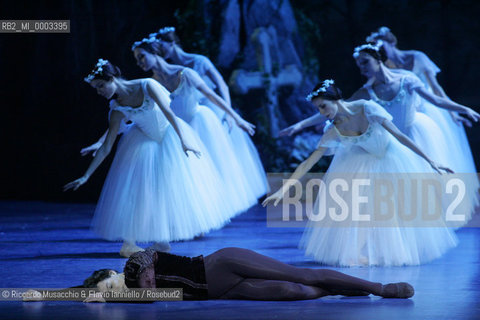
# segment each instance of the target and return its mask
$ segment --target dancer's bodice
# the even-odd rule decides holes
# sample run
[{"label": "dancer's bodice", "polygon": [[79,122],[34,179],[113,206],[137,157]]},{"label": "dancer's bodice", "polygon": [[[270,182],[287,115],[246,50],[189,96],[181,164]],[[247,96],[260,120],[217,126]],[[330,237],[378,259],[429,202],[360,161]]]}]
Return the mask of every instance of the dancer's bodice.
[{"label": "dancer's bodice", "polygon": [[435,74],[435,75],[441,71],[439,67],[422,52],[414,50],[411,50],[407,52],[412,55],[413,65],[411,70],[423,83],[428,90],[430,90],[430,84],[427,80],[426,73],[431,73]]},{"label": "dancer's bodice", "polygon": [[[166,117],[157,104],[148,93],[146,86],[149,81],[155,81],[150,79],[142,79],[141,82],[142,89],[144,96],[142,105],[137,107],[123,106],[118,105],[117,100],[112,100],[110,106],[111,110],[114,110],[122,112],[126,118],[134,123],[137,127],[141,129],[144,134],[157,141],[161,141],[164,133],[170,124]],[[168,91],[162,87],[158,93],[161,94],[166,95]],[[163,97],[168,99],[168,96]]]},{"label": "dancer's bodice", "polygon": [[171,102],[170,106],[173,111],[176,115],[182,119],[187,122],[191,121],[198,110],[199,106],[198,103],[201,93],[197,89],[193,83],[187,77],[184,73],[192,72],[196,72],[191,69],[185,67],[180,73],[180,82],[177,88],[170,94]]},{"label": "dancer's bodice", "polygon": [[[385,120],[392,120],[392,116],[379,105],[371,101],[365,101],[363,107],[363,111],[369,123],[368,127],[361,135],[355,136],[343,135],[337,127],[330,121],[325,128],[325,133],[319,146],[328,148],[331,150],[326,153],[333,153],[339,148],[343,150],[348,150],[348,152],[355,152],[353,147],[358,147],[369,153],[379,157],[384,155],[391,140],[393,138],[381,124]],[[362,110],[358,110],[357,112],[362,112]]]},{"label": "dancer's bodice", "polygon": [[192,63],[193,61],[191,68],[196,71],[199,75],[212,90],[216,90],[216,86],[207,74],[208,70],[214,67],[210,60],[206,57],[201,55],[195,54],[196,55],[193,55]]},{"label": "dancer's bodice", "polygon": [[367,85],[366,88],[372,100],[379,104],[389,113],[393,116],[393,123],[404,133],[408,131],[415,119],[416,108],[418,101],[416,98],[416,93],[410,92],[406,87],[405,83],[409,76],[402,76],[398,93],[390,100],[383,100],[378,97],[371,85]]}]

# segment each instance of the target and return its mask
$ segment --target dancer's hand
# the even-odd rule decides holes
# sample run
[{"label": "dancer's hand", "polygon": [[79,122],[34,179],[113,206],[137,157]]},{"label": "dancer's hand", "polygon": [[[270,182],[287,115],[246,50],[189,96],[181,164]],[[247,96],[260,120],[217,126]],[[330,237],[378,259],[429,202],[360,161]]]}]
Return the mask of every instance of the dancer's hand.
[{"label": "dancer's hand", "polygon": [[228,127],[228,131],[230,134],[232,130],[235,125],[235,121],[231,116],[226,113],[225,114],[222,120],[222,123],[226,123]]},{"label": "dancer's hand", "polygon": [[80,152],[82,156],[84,156],[90,153],[90,152],[94,152],[92,154],[93,158],[96,154],[99,148],[101,147],[102,143],[98,142],[95,143],[89,146],[82,149],[81,150]]},{"label": "dancer's hand", "polygon": [[185,153],[188,158],[188,151],[189,151],[193,152],[196,157],[199,158],[200,158],[201,154],[201,152],[197,150],[190,147],[184,143],[182,143],[182,147],[184,152],[185,152]]},{"label": "dancer's hand", "polygon": [[480,114],[473,110],[473,109],[466,107],[464,112],[468,118],[475,122],[479,122],[477,121],[480,120]]},{"label": "dancer's hand", "polygon": [[472,123],[470,120],[463,116],[455,112],[450,112],[450,114],[453,120],[456,124],[460,126],[463,122],[464,125],[468,127],[472,127]]},{"label": "dancer's hand", "polygon": [[280,131],[278,134],[279,137],[284,136],[290,136],[297,133],[302,129],[300,124],[298,123],[296,123]]},{"label": "dancer's hand", "polygon": [[28,291],[23,294],[22,299],[24,301],[42,301],[42,295],[39,291],[31,289],[28,290]]},{"label": "dancer's hand", "polygon": [[88,178],[89,177],[82,176],[82,177],[76,180],[66,184],[63,188],[63,191],[66,191],[70,189],[73,189],[73,191],[76,191],[79,187],[87,182]]},{"label": "dancer's hand", "polygon": [[432,168],[440,174],[442,174],[442,171],[440,170],[443,170],[447,173],[454,173],[454,171],[447,167],[439,165],[432,161],[429,162]]},{"label": "dancer's hand", "polygon": [[239,117],[236,120],[237,126],[241,128],[242,130],[246,131],[249,135],[253,136],[255,132],[255,125],[252,124]]},{"label": "dancer's hand", "polygon": [[278,191],[268,197],[262,202],[262,206],[264,207],[268,205],[268,203],[273,201],[273,205],[276,206],[283,198],[283,194],[282,189],[279,189]]},{"label": "dancer's hand", "polygon": [[84,300],[82,301],[85,303],[96,302],[105,303],[106,301],[103,296],[100,292],[96,292],[95,294],[91,294]]}]

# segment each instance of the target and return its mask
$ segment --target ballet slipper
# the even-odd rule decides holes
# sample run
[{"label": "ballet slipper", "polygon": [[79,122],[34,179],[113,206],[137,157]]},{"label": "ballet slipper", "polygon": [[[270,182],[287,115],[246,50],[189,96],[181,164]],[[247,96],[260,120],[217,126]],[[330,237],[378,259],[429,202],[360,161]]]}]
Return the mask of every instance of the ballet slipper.
[{"label": "ballet slipper", "polygon": [[392,283],[384,285],[382,285],[380,296],[384,298],[409,298],[413,296],[414,294],[414,288],[409,284],[405,282],[402,282],[398,283]]},{"label": "ballet slipper", "polygon": [[125,241],[124,242],[121,249],[119,254],[123,257],[129,258],[132,254],[140,251],[144,251],[144,249],[138,246],[134,243],[133,243]]},{"label": "ballet slipper", "polygon": [[365,256],[361,255],[358,260],[360,266],[368,266],[369,264],[369,259]]},{"label": "ballet slipper", "polygon": [[152,249],[156,251],[163,252],[168,252],[171,250],[171,246],[170,246],[169,242],[155,242],[152,246],[148,247],[148,249]]}]

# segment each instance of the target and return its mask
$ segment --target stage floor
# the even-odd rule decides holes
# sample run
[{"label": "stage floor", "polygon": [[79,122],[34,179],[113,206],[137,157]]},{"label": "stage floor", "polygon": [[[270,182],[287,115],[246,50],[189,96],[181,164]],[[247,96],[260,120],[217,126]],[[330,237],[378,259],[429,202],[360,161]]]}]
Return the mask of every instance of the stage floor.
[{"label": "stage floor", "polygon": [[[240,301],[225,300],[169,302],[157,302],[149,304],[58,302],[0,302],[0,319],[131,319],[321,319],[480,319],[480,228],[463,228],[457,232],[461,244],[441,258],[429,264],[415,267],[365,268],[332,268],[348,274],[374,281],[385,282],[407,281],[415,287],[416,293],[412,299],[382,299],[374,296],[362,297],[326,297],[315,300],[284,302]],[[60,288],[78,285],[96,269],[107,268],[122,270],[126,259],[119,256],[121,242],[110,242],[100,239],[88,229],[95,205],[83,205],[33,202],[0,202],[0,288]],[[191,256],[211,253],[223,247],[232,246],[248,248],[290,264],[303,267],[322,267],[303,255],[297,247],[303,228],[267,228],[264,208],[257,206],[233,220],[229,225],[193,241],[172,243],[172,253]]]}]

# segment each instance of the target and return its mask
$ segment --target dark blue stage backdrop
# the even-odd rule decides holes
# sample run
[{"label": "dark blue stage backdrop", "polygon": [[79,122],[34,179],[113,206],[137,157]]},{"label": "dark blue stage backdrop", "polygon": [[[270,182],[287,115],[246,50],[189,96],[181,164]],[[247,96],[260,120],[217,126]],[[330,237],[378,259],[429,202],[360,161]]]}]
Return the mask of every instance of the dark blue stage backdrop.
[{"label": "dark blue stage backdrop", "polygon": [[[1,135],[2,143],[0,199],[41,200],[63,202],[96,202],[112,157],[98,169],[88,183],[76,192],[62,193],[62,185],[82,175],[91,158],[80,156],[79,150],[97,139],[107,128],[108,103],[82,80],[99,57],[106,58],[120,66],[126,79],[150,76],[137,67],[130,50],[131,43],[166,25],[177,25],[185,48],[208,55],[217,64],[219,34],[217,26],[219,8],[229,1],[191,1],[187,0],[167,1],[144,0],[134,1],[4,1],[0,3],[1,19],[69,19],[71,24],[71,32],[66,34],[0,34],[0,93],[2,109]],[[478,36],[480,32],[480,5],[478,1],[382,1],[374,0],[356,1],[340,0],[322,1],[290,0],[298,28],[298,37],[303,43],[304,51],[299,53],[305,68],[316,66],[315,72],[321,77],[330,76],[340,79],[347,96],[364,83],[352,58],[352,49],[363,41],[370,32],[382,25],[388,25],[399,38],[399,48],[422,50],[443,69],[437,78],[452,99],[479,111],[480,98],[478,78],[480,71]],[[478,168],[480,164],[479,151],[480,126],[467,130]],[[233,68],[218,66],[225,79],[229,78]],[[246,18],[239,23],[240,37],[244,37]],[[237,1],[244,11],[253,1]],[[257,147],[264,158],[262,140],[256,139]],[[246,47],[248,39],[242,39],[239,46]],[[248,120],[258,124],[257,119],[249,115]],[[237,55],[233,61],[241,61],[242,57]]]}]

